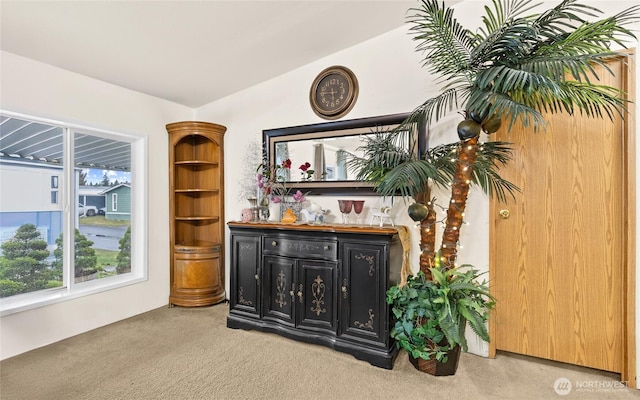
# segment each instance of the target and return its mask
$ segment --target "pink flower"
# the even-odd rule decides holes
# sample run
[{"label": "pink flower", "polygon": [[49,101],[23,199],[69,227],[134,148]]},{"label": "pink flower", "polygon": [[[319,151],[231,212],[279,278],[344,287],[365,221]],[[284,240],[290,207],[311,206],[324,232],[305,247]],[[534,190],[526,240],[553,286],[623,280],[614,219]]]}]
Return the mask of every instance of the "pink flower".
[{"label": "pink flower", "polygon": [[283,200],[278,196],[271,196],[271,201],[276,204],[280,203]]},{"label": "pink flower", "polygon": [[263,188],[264,186],[263,179],[263,175],[261,174],[257,174],[256,180],[257,178],[257,184],[258,188]]},{"label": "pink flower", "polygon": [[303,202],[306,200],[304,194],[299,190],[298,189],[294,195],[293,194],[293,199],[297,202]]}]

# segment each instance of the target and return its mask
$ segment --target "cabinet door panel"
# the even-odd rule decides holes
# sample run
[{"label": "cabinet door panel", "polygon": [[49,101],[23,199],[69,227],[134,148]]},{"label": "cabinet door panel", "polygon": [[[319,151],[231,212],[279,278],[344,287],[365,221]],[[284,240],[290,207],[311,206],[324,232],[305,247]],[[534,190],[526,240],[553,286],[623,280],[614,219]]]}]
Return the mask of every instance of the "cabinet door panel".
[{"label": "cabinet door panel", "polygon": [[337,316],[336,289],[335,280],[337,276],[337,263],[333,262],[329,262],[306,260],[298,260],[297,278],[298,290],[302,289],[302,297],[298,296],[296,304],[298,308],[297,315],[298,318],[297,323],[300,328],[315,330],[318,329],[327,330],[335,333],[337,325]]},{"label": "cabinet door panel", "polygon": [[176,290],[185,289],[202,289],[204,290],[220,286],[219,275],[220,263],[219,257],[215,254],[206,254],[207,258],[203,257],[199,259],[182,259],[177,255],[174,261],[174,287]]},{"label": "cabinet door panel", "polygon": [[289,258],[270,256],[264,256],[264,285],[263,289],[264,301],[264,319],[273,319],[293,325],[294,321],[293,315],[294,311],[293,297],[291,294],[295,287],[294,280],[294,273],[295,261]]},{"label": "cabinet door panel", "polygon": [[341,333],[354,339],[386,345],[389,341],[386,326],[388,320],[387,309],[385,302],[386,294],[385,279],[381,271],[385,271],[384,265],[386,258],[386,247],[382,245],[374,245],[363,243],[343,243],[343,261],[344,265],[340,282],[347,290],[341,292],[342,307],[341,322]]},{"label": "cabinet door panel", "polygon": [[259,286],[260,282],[260,263],[261,257],[260,240],[260,236],[254,235],[241,236],[239,235],[232,235],[231,246],[231,288],[230,305],[231,309],[241,311],[259,316],[260,306]]}]

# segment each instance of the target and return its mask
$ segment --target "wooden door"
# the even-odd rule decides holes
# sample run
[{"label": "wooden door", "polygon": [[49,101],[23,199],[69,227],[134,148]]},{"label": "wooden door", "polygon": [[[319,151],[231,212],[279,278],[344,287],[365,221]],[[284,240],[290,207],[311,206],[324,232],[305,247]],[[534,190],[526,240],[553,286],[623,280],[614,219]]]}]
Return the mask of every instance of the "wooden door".
[{"label": "wooden door", "polygon": [[[492,200],[492,219],[491,279],[492,291],[498,299],[492,326],[492,344],[496,349],[615,372],[624,372],[626,351],[625,310],[629,288],[627,284],[627,220],[633,214],[626,203],[629,199],[626,180],[627,170],[625,124],[619,116],[616,120],[587,118],[579,115],[547,115],[547,130],[534,133],[532,129],[514,128],[508,134],[504,129],[498,133],[499,140],[514,142],[514,160],[502,172],[504,177],[521,188],[522,193],[516,195],[516,200],[505,205]],[[598,67],[602,83],[625,90],[626,67],[620,59],[610,62],[615,78]]]}]

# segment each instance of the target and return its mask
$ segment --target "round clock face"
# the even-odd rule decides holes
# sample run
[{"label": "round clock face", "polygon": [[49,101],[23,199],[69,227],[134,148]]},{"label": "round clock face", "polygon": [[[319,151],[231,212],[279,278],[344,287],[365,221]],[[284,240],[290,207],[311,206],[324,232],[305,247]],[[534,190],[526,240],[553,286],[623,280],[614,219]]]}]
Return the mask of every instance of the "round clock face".
[{"label": "round clock face", "polygon": [[324,69],[313,82],[310,93],[310,100],[312,108],[316,114],[325,119],[336,119],[347,114],[353,108],[358,92],[358,88],[357,81],[354,74],[348,68],[337,66]]}]

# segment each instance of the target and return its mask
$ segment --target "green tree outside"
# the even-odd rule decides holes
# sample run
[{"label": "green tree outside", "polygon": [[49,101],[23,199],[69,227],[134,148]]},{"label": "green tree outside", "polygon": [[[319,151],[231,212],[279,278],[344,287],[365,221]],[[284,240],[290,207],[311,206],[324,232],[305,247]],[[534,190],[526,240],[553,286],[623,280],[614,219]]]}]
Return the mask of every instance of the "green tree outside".
[{"label": "green tree outside", "polygon": [[108,175],[106,171],[105,173],[104,171],[103,176],[101,183],[101,186],[110,186],[109,176]]},{"label": "green tree outside", "polygon": [[47,242],[41,238],[36,226],[32,224],[25,224],[20,226],[13,238],[1,244],[3,255],[0,259],[0,297],[7,297],[22,293],[26,293],[53,287],[58,287],[62,285],[62,269],[55,267],[51,268],[44,260],[51,254],[47,249]]},{"label": "green tree outside", "polygon": [[129,226],[127,230],[123,236],[119,241],[119,247],[120,251],[117,257],[117,265],[116,269],[118,274],[127,273],[131,271],[131,226]]},{"label": "green tree outside", "polygon": [[[93,242],[87,239],[86,236],[82,235],[78,229],[75,229],[75,233],[74,237],[75,243],[75,250],[74,261],[75,277],[79,277],[89,275],[97,272],[97,258],[95,250],[92,246]],[[56,268],[60,268],[62,271],[63,259],[63,235],[61,234],[56,240],[57,247],[54,251],[55,260],[53,264]]]}]

